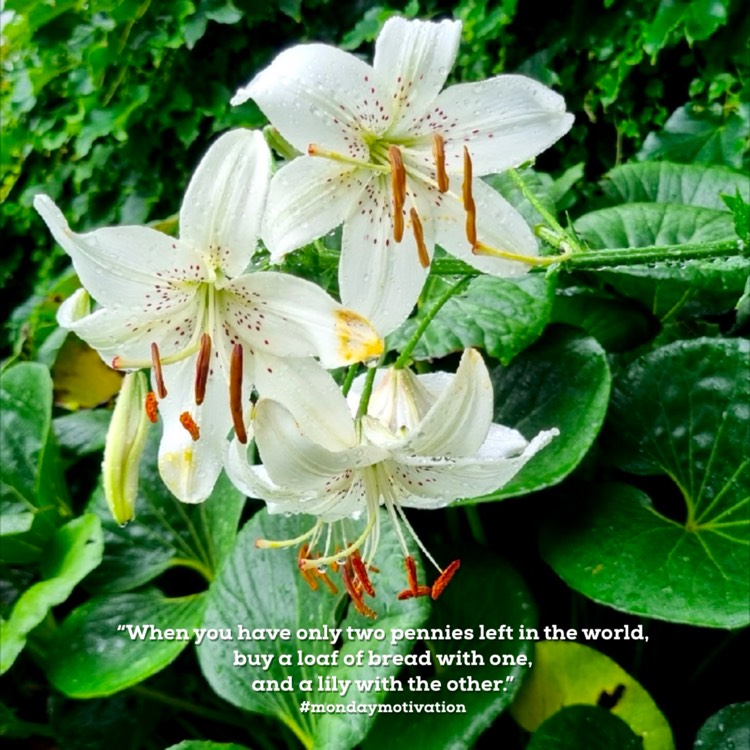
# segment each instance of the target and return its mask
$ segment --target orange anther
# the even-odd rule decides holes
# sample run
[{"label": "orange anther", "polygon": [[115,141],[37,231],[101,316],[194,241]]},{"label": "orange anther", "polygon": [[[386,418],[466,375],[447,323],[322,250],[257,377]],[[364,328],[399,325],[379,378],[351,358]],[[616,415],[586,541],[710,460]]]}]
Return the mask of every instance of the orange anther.
[{"label": "orange anther", "polygon": [[361,584],[365,592],[371,597],[375,597],[375,591],[369,578],[366,567],[356,549],[350,558],[353,570],[358,580]]},{"label": "orange anther", "polygon": [[233,348],[230,366],[230,380],[229,384],[230,396],[230,410],[235,431],[238,441],[242,444],[247,444],[247,435],[244,424],[241,399],[242,393],[243,357],[243,353],[241,344],[235,344]]},{"label": "orange anther", "polygon": [[431,597],[434,601],[441,595],[460,566],[460,560],[456,560],[451,563],[443,570],[438,578],[434,583],[431,590]]},{"label": "orange anther", "polygon": [[200,347],[196,363],[195,394],[195,401],[196,405],[201,405],[204,401],[209,370],[211,350],[211,338],[207,333],[203,333],[200,340]]},{"label": "orange anther", "polygon": [[183,412],[179,418],[181,424],[188,432],[193,440],[196,441],[200,438],[200,431],[199,427],[189,412]]},{"label": "orange anther", "polygon": [[156,383],[157,394],[160,399],[164,399],[167,395],[167,390],[164,383],[162,371],[162,367],[159,352],[158,346],[155,342],[151,344],[151,352],[153,376]]},{"label": "orange anther", "polygon": [[477,246],[476,218],[476,208],[472,191],[473,169],[470,155],[468,150],[464,145],[463,152],[464,170],[463,193],[463,203],[466,214],[466,223],[465,228],[467,239],[473,250]]},{"label": "orange anther", "polygon": [[412,556],[407,556],[405,559],[405,565],[407,573],[407,578],[409,589],[415,597],[417,595],[418,587],[416,563]]},{"label": "orange anther", "polygon": [[410,210],[410,215],[412,222],[412,226],[418,251],[418,255],[420,263],[423,268],[428,268],[430,264],[430,260],[427,248],[424,241],[424,237],[422,225],[416,210],[413,206]]},{"label": "orange anther", "polygon": [[438,188],[441,193],[447,192],[449,188],[449,179],[446,170],[444,140],[440,134],[435,133],[433,136],[433,154],[435,159]]},{"label": "orange anther", "polygon": [[153,423],[156,423],[158,419],[158,404],[156,395],[153,391],[149,391],[146,395],[144,405],[145,411],[149,420]]},{"label": "orange anther", "polygon": [[397,596],[397,600],[406,600],[417,597],[430,595],[432,590],[431,587],[422,585],[417,587],[416,591],[412,591],[411,589],[406,589],[400,592]]},{"label": "orange anther", "polygon": [[403,240],[404,226],[403,210],[406,197],[406,174],[400,150],[397,146],[391,145],[388,152],[391,169],[391,184],[393,196],[393,229],[394,239],[397,244]]},{"label": "orange anther", "polygon": [[349,574],[346,565],[341,570],[341,575],[346,589],[357,611],[364,616],[374,619],[378,616],[376,613],[363,602],[361,591],[357,589]]}]

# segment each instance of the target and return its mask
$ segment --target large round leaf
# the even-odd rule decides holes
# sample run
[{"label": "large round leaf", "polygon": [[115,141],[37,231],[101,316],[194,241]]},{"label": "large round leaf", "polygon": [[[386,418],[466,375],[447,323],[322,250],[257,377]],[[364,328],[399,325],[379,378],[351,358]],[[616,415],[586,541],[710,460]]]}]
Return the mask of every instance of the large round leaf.
[{"label": "large round leaf", "polygon": [[750,460],[747,455],[750,420],[750,383],[747,376],[749,345],[745,340],[699,340],[672,343],[636,361],[616,384],[608,430],[611,457],[623,469],[640,474],[663,474],[672,479],[684,498],[685,516],[678,521],[660,514],[644,492],[620,483],[592,488],[578,510],[552,521],[542,533],[542,551],[547,561],[569,585],[593,599],[631,613],[697,625],[728,628],[740,627],[750,621],[747,594],[749,526],[747,511],[750,488]]},{"label": "large round leaf", "polygon": [[632,731],[624,721],[604,708],[579,705],[562,709],[543,722],[541,726],[534,732],[526,750],[606,750],[643,750],[643,740]]},{"label": "large round leaf", "polygon": [[692,750],[739,750],[750,746],[750,702],[726,706],[708,719],[698,733]]},{"label": "large round leaf", "polygon": [[592,445],[603,423],[609,398],[611,380],[605,352],[595,339],[562,327],[547,333],[543,339],[516,359],[508,368],[497,368],[491,373],[495,394],[495,422],[517,429],[529,440],[540,431],[556,427],[561,434],[529,462],[512,481],[496,492],[468,502],[497,500],[529,493],[558,483],[578,465]]}]

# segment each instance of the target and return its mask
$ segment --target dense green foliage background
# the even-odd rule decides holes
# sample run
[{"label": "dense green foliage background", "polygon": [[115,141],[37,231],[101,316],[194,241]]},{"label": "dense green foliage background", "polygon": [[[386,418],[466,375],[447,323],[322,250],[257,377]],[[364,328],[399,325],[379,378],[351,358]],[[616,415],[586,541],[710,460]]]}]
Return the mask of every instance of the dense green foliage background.
[{"label": "dense green foliage background", "polygon": [[[166,501],[152,465],[145,473],[138,537],[109,523],[96,484],[108,404],[117,388],[54,325],[56,306],[76,286],[65,257],[30,206],[36,192],[49,193],[77,231],[103,225],[153,222],[172,227],[187,180],[213,136],[231,127],[266,124],[253,104],[231,109],[229,97],[284,46],[304,40],[322,40],[368,56],[381,24],[394,13],[423,18],[452,16],[465,22],[454,79],[471,81],[511,70],[530,75],[562,92],[577,120],[570,134],[539,159],[528,179],[545,201],[595,249],[745,236],[750,115],[747,60],[750,17],[741,1],[575,0],[551,12],[535,0],[392,3],[285,0],[274,5],[249,0],[159,3],[148,0],[8,0],[3,10],[0,288],[6,360],[36,363],[4,372],[4,427],[28,437],[4,455],[14,493],[45,500],[13,531],[31,535],[2,553],[2,617],[33,583],[55,578],[23,632],[6,641],[20,655],[3,682],[0,735],[34,739],[35,747],[162,749],[187,737],[269,748],[299,746],[290,728],[273,718],[241,711],[208,689],[193,650],[157,653],[146,670],[128,672],[123,663],[86,681],[98,640],[86,612],[111,625],[127,610],[167,622],[201,622],[205,601],[179,598],[203,590],[226,557],[252,554],[234,534],[260,505],[245,506],[226,482],[205,507],[178,512]],[[518,382],[542,397],[573,439],[533,475],[522,476],[493,502],[412,516],[430,549],[461,550],[469,571],[467,589],[448,590],[445,605],[455,624],[483,621],[472,609],[490,590],[503,602],[504,584],[537,613],[539,624],[599,627],[646,622],[650,641],[594,643],[646,688],[671,725],[678,747],[691,747],[700,726],[721,708],[747,698],[731,680],[742,644],[734,614],[744,592],[723,588],[726,568],[703,582],[723,594],[689,616],[661,608],[658,593],[672,584],[666,562],[632,539],[646,495],[682,531],[686,504],[700,514],[703,488],[670,480],[689,472],[682,458],[665,459],[658,438],[644,450],[643,434],[656,435],[660,425],[632,419],[657,401],[669,405],[669,386],[696,394],[695,415],[675,410],[673,424],[705,421],[710,431],[746,393],[741,386],[747,355],[741,338],[748,315],[746,264],[714,268],[566,274],[555,286],[538,274],[510,288],[485,277],[473,281],[465,303],[509,324],[456,328],[458,312],[446,306],[415,353],[419,359],[441,358],[467,345],[481,346],[497,363],[498,420],[534,427],[538,407],[518,393]],[[574,748],[594,722],[613,747],[631,747],[632,733],[601,708],[551,718],[561,723],[535,732],[530,748],[547,748],[566,731]],[[526,748],[529,735],[495,707],[486,705],[488,727],[480,737],[455,726],[421,744]],[[594,550],[601,539],[628,561],[591,584],[585,561],[570,554],[571,546]],[[417,747],[406,726],[378,721],[365,747]],[[287,268],[332,286],[336,277],[326,259],[303,252],[289,258]],[[732,373],[735,391],[696,390],[689,376],[704,368],[706,378]],[[741,462],[742,426],[738,421],[717,454]],[[738,472],[736,491],[720,509],[730,513],[745,502],[747,476]],[[742,570],[742,552],[719,547],[713,553]],[[506,604],[486,617],[533,618]],[[13,456],[28,456],[32,474],[21,480]],[[593,525],[580,522],[579,503],[597,508]],[[730,709],[725,723],[741,732],[745,715]],[[565,406],[584,391],[588,399],[582,412]],[[674,385],[659,378],[665,370],[686,376]],[[698,229],[716,221],[718,235],[700,236]],[[68,661],[62,656],[73,643],[86,644]],[[675,433],[674,454],[684,457],[686,449]],[[493,185],[510,196],[512,191],[501,176]],[[288,585],[270,569],[270,587]],[[717,721],[699,730],[710,741]],[[49,543],[43,556],[32,549],[39,540]],[[176,549],[193,567],[178,567]],[[669,184],[669,208],[658,194]],[[740,196],[721,203],[718,191]],[[426,297],[440,293],[439,279]],[[654,222],[665,232],[649,235]]]}]

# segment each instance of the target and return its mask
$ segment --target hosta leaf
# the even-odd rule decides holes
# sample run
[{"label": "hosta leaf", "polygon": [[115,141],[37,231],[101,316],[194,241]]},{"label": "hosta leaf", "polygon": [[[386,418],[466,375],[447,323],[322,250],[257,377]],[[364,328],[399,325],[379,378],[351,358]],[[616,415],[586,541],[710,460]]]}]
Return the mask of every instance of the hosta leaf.
[{"label": "hosta leaf", "polygon": [[8,619],[0,621],[0,631],[2,642],[0,661],[0,674],[8,670],[24,647],[29,633],[45,619],[51,608],[66,601],[75,587],[101,561],[103,546],[102,534],[99,519],[91,514],[86,514],[60,527],[50,539],[40,560],[42,580],[29,587],[16,601]]},{"label": "hosta leaf", "polygon": [[750,179],[745,174],[726,167],[695,164],[678,164],[667,162],[643,162],[626,164],[615,168],[608,173],[603,183],[605,193],[613,204],[648,203],[688,205],[723,211],[726,207],[720,195],[725,194],[734,195],[736,191],[747,198],[750,193]]},{"label": "hosta leaf", "polygon": [[[338,584],[339,594],[331,594],[321,582],[320,590],[313,592],[299,573],[295,549],[270,550],[256,548],[257,538],[278,539],[294,538],[310,526],[311,518],[303,516],[285,517],[261,511],[240,532],[233,552],[209,590],[204,626],[218,628],[240,623],[247,628],[290,629],[292,639],[287,641],[253,640],[204,642],[198,649],[201,667],[212,688],[223,698],[242,708],[275,716],[291,728],[306,746],[334,750],[352,747],[362,740],[374,719],[365,714],[326,714],[301,712],[299,706],[303,698],[315,703],[345,704],[352,700],[382,702],[383,691],[361,692],[354,683],[343,698],[335,692],[324,692],[318,687],[317,678],[361,679],[394,676],[399,667],[374,667],[362,666],[348,667],[343,665],[344,656],[362,649],[378,654],[404,654],[413,644],[405,640],[391,646],[388,636],[392,627],[407,628],[420,626],[429,615],[429,604],[424,598],[398,602],[396,595],[405,585],[403,555],[392,527],[385,516],[375,563],[380,570],[372,576],[377,596],[366,601],[377,613],[377,620],[368,620],[349,606],[343,619],[338,614],[347,602],[340,580],[331,573]],[[377,627],[384,630],[386,639],[357,642],[346,639],[337,651],[328,640],[307,640],[297,637],[298,629],[345,627],[361,628],[373,636]],[[266,671],[260,667],[233,666],[234,651],[257,658],[259,654],[274,655],[273,662]],[[253,681],[272,679],[280,683],[286,678],[292,681],[293,691],[262,691]],[[297,665],[297,653],[330,661],[336,653],[341,661],[337,664],[315,666]],[[278,665],[278,656],[282,653],[292,654],[293,666]],[[312,690],[299,689],[299,679],[312,679]]]},{"label": "hosta leaf", "polygon": [[623,484],[599,486],[586,493],[583,506],[549,524],[542,536],[542,552],[549,563],[569,585],[593,599],[631,613],[702,626],[732,628],[749,623],[747,586],[750,537],[750,461],[746,451],[750,436],[750,383],[747,377],[750,347],[747,341],[700,339],[670,344],[636,361],[616,384],[608,427],[609,453],[623,470],[646,475],[662,474],[672,479],[685,504],[685,515],[677,520],[662,515],[645,492]]},{"label": "hosta leaf", "polygon": [[[434,608],[425,628],[471,630],[474,637],[470,640],[427,640],[429,652],[438,654],[476,653],[484,662],[483,666],[438,666],[428,669],[410,670],[408,674],[417,674],[425,680],[441,679],[442,690],[408,693],[408,700],[413,703],[428,704],[444,701],[448,704],[464,703],[466,713],[388,713],[379,717],[363,746],[364,750],[388,747],[394,750],[435,750],[446,747],[456,750],[471,748],[478,737],[509,704],[529,670],[529,666],[491,666],[490,659],[493,654],[510,654],[515,660],[521,653],[531,662],[533,658],[531,642],[519,639],[507,640],[480,640],[478,622],[492,629],[499,623],[510,625],[517,634],[519,625],[532,628],[536,623],[535,607],[529,592],[519,574],[503,560],[487,553],[481,558],[458,550],[462,561],[458,579],[451,583]],[[486,691],[447,690],[448,681],[471,677],[480,684],[485,680],[504,680],[502,689]],[[389,703],[401,703],[404,699],[404,693],[390,693]]]},{"label": "hosta leaf", "polygon": [[[533,667],[511,708],[512,715],[524,729],[533,732],[546,720],[564,707],[577,705],[596,706],[604,694],[617,702],[611,709],[612,714],[622,719],[643,742],[644,750],[673,750],[674,744],[669,724],[645,689],[632,677],[607,656],[591,648],[575,642],[542,641],[536,644]],[[589,747],[584,744],[578,747]]]},{"label": "hosta leaf", "polygon": [[496,492],[473,501],[497,500],[529,493],[557,483],[570,473],[581,461],[593,443],[603,423],[608,403],[611,379],[605,353],[594,339],[565,328],[558,328],[551,331],[531,349],[521,355],[508,368],[497,368],[491,372],[495,394],[495,422],[518,429],[528,440],[542,430],[556,427],[561,433],[525,466],[513,480]]},{"label": "hosta leaf", "polygon": [[48,678],[57,689],[70,697],[87,698],[106,696],[136,684],[159,671],[169,664],[186,648],[190,641],[177,638],[172,640],[131,639],[127,631],[118,631],[118,625],[144,626],[152,625],[161,630],[185,628],[191,638],[194,628],[200,625],[205,599],[204,594],[170,600],[156,591],[93,598],[70,614],[58,630],[52,643],[46,669]]},{"label": "hosta leaf", "polygon": [[[515,279],[503,279],[485,275],[473,279],[464,291],[449,299],[430,323],[413,352],[414,359],[438,358],[471,347],[479,347],[504,364],[509,363],[516,355],[536,340],[542,332],[548,320],[554,293],[554,277],[541,274],[534,274]],[[405,323],[389,339],[389,347],[402,350],[439,296],[453,283],[437,276],[433,280],[430,295],[416,316]]]}]

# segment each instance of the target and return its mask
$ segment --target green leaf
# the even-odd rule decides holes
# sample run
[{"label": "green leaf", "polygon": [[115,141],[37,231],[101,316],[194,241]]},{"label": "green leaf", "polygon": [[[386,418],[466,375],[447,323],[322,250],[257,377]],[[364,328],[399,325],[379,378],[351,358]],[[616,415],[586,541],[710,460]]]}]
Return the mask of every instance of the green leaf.
[{"label": "green leaf", "polygon": [[[441,597],[425,627],[444,633],[448,629],[472,632],[472,639],[426,640],[430,654],[456,654],[460,651],[478,660],[473,654],[484,660],[484,666],[436,666],[432,669],[409,670],[411,676],[418,675],[428,682],[439,678],[442,688],[437,691],[410,692],[408,698],[413,704],[450,703],[464,703],[466,713],[389,713],[379,717],[363,746],[364,750],[389,747],[395,750],[429,750],[446,746],[446,738],[450,738],[450,747],[454,750],[471,748],[478,737],[510,703],[529,670],[529,666],[491,666],[490,659],[494,654],[511,655],[514,661],[522,654],[530,663],[533,658],[531,641],[518,639],[480,640],[478,623],[495,630],[500,623],[511,626],[517,635],[519,626],[532,627],[536,624],[536,611],[530,594],[519,574],[503,560],[489,553],[479,556],[466,555],[464,550],[458,550],[461,558],[460,580],[454,580]],[[485,691],[447,690],[448,681],[463,678],[473,678],[480,684],[485,680],[503,680],[502,689]],[[401,703],[404,699],[404,693],[390,693],[388,703]],[[403,673],[400,678],[403,682],[407,678]]]},{"label": "green leaf", "polygon": [[588,750],[643,750],[643,740],[632,731],[624,721],[604,708],[580,705],[564,708],[545,720],[532,736],[525,750],[579,750],[584,747]]},{"label": "green leaf", "polygon": [[[3,372],[0,388],[0,407],[3,423],[0,445],[0,464],[2,468],[0,510],[4,540],[2,559],[21,562],[37,559],[44,544],[59,522],[60,511],[64,511],[67,503],[59,458],[50,432],[52,401],[52,381],[48,369],[36,363],[20,363]],[[10,541],[7,537],[24,533],[22,538]]]},{"label": "green leaf", "polygon": [[607,174],[603,184],[604,193],[613,204],[648,203],[691,205],[720,211],[726,209],[721,194],[739,192],[743,195],[750,194],[750,179],[744,174],[723,166],[708,166],[700,164],[676,164],[668,162],[643,162],[623,165],[612,170]]},{"label": "green leaf", "polygon": [[107,432],[112,414],[111,410],[101,409],[96,410],[85,409],[54,418],[52,424],[59,447],[74,456],[78,457],[98,452],[104,449]]},{"label": "green leaf", "polygon": [[233,544],[245,499],[231,484],[225,475],[221,475],[210,497],[202,503],[193,506],[182,503],[169,492],[159,475],[157,463],[159,430],[153,430],[141,462],[138,498],[136,502],[136,518],[124,527],[118,525],[109,512],[101,486],[97,488],[88,507],[102,518],[106,544],[103,563],[87,581],[87,587],[94,592],[119,592],[131,590],[152,580],[171,567],[182,566],[194,569],[209,581]]},{"label": "green leaf", "polygon": [[5,673],[25,646],[27,635],[46,618],[52,607],[65,602],[77,584],[98,565],[102,557],[103,541],[99,519],[90,513],[69,522],[58,529],[45,548],[41,561],[42,580],[29,587],[17,600],[8,619],[0,621],[0,631],[3,645],[0,660],[0,674]]},{"label": "green leaf", "polygon": [[[143,593],[132,593],[94,598],[72,612],[57,631],[50,647],[46,668],[47,677],[57,689],[70,697],[87,698],[107,696],[143,681],[169,664],[186,648],[193,636],[193,629],[200,626],[205,600],[204,594],[170,600],[154,590]],[[142,628],[143,639],[131,638],[127,630],[117,629],[126,625]],[[149,624],[160,630],[165,639],[151,639]],[[179,629],[186,629],[188,638],[184,640]],[[171,640],[164,635],[169,628],[173,631]]]},{"label": "green leaf", "polygon": [[643,742],[644,750],[674,750],[674,743],[669,725],[651,697],[637,681],[607,656],[591,648],[575,642],[555,641],[543,641],[536,644],[534,668],[524,682],[511,710],[513,717],[527,731],[535,732],[542,723],[564,707],[576,705],[597,706],[603,697],[617,703],[610,709],[612,714],[622,719]]},{"label": "green leaf", "polygon": [[[554,293],[555,277],[542,274],[531,274],[517,279],[506,279],[483,275],[472,280],[465,291],[449,299],[430,323],[413,352],[414,359],[440,358],[450,353],[473,347],[481,348],[505,365],[540,336],[548,320]],[[389,337],[388,346],[401,352],[436,300],[454,282],[433,276],[429,295],[416,316],[408,321]]]},{"label": "green leaf", "polygon": [[746,151],[747,130],[750,119],[750,105],[744,102],[734,111],[727,113],[687,106],[678,108],[667,121],[662,131],[649,133],[637,157],[641,160],[661,160],[692,164],[700,163],[730,166],[740,170],[743,166],[743,156]]},{"label": "green leaf", "polygon": [[645,492],[623,484],[602,485],[585,493],[586,503],[569,517],[552,521],[542,534],[542,551],[546,560],[569,585],[594,600],[631,613],[706,627],[737,628],[750,622],[747,605],[750,481],[750,462],[746,450],[750,436],[750,383],[746,375],[750,345],[747,341],[699,339],[687,342],[679,341],[652,352],[634,363],[616,384],[607,431],[610,457],[625,471],[647,475],[667,475],[681,494],[686,508],[684,518],[677,521],[660,513]]},{"label": "green leaf", "polygon": [[750,191],[744,191],[744,198],[738,187],[733,195],[722,195],[722,200],[732,212],[736,235],[746,244],[750,244]]},{"label": "green leaf", "polygon": [[[646,265],[626,265],[597,271],[597,277],[620,293],[633,298],[648,306],[656,316],[663,318],[680,310],[686,314],[720,313],[732,309],[740,295],[750,268],[750,259],[739,256],[671,262],[668,252],[664,261]],[[594,211],[579,218],[575,224],[576,229],[592,248],[641,247],[656,245],[672,245],[735,239],[735,232],[729,212],[674,204],[636,203]]]},{"label": "green leaf", "polygon": [[603,249],[673,245],[734,239],[734,233],[731,216],[727,211],[673,204],[657,203],[632,203],[593,211],[579,218],[575,223],[575,229],[592,249]]},{"label": "green leaf", "polygon": [[606,291],[584,286],[568,286],[557,290],[550,322],[561,323],[580,328],[598,341],[605,350],[617,352],[630,350],[649,339],[653,335],[654,321],[640,306]]},{"label": "green leaf", "polygon": [[528,439],[545,429],[556,427],[561,434],[526,465],[513,480],[496,492],[469,502],[497,500],[529,493],[558,483],[578,465],[593,443],[603,423],[609,398],[611,380],[605,352],[594,339],[565,328],[556,328],[547,333],[543,339],[506,368],[497,368],[491,373],[495,394],[495,422],[517,429]]},{"label": "green leaf", "polygon": [[[256,539],[293,539],[312,524],[309,516],[270,516],[265,510],[256,514],[240,533],[233,552],[210,588],[203,627],[219,628],[241,624],[247,628],[289,629],[291,640],[245,640],[204,642],[197,650],[201,667],[210,685],[222,698],[244,709],[275,716],[291,728],[306,746],[333,750],[352,747],[363,739],[373,719],[365,714],[338,714],[302,713],[298,707],[303,698],[315,703],[343,704],[360,699],[375,703],[382,701],[385,693],[360,691],[354,682],[343,697],[320,690],[317,678],[362,679],[394,676],[397,666],[373,667],[361,666],[343,666],[344,656],[363,649],[377,655],[405,654],[413,644],[406,639],[390,644],[390,629],[419,627],[429,614],[429,604],[424,598],[398,602],[396,595],[405,585],[403,556],[391,524],[383,513],[380,543],[374,562],[381,571],[372,575],[377,597],[366,600],[379,616],[375,621],[364,618],[350,606],[342,620],[339,614],[348,602],[338,581],[339,594],[331,594],[325,587],[313,592],[300,574],[294,549],[257,549]],[[343,646],[337,651],[328,640],[307,640],[298,637],[298,629],[344,628]],[[255,658],[260,654],[274,655],[270,667],[234,666],[235,652]],[[254,680],[290,681],[291,690],[263,691]],[[346,627],[362,628],[373,640],[359,642],[346,638]],[[317,666],[298,665],[298,652],[321,661]],[[292,664],[286,667],[278,663],[280,653],[292,655]],[[309,689],[300,688],[300,679],[312,679]],[[374,639],[377,627],[383,630],[383,640]]]},{"label": "green leaf", "polygon": [[699,730],[692,750],[740,750],[740,748],[750,747],[750,702],[727,705],[709,718]]}]

